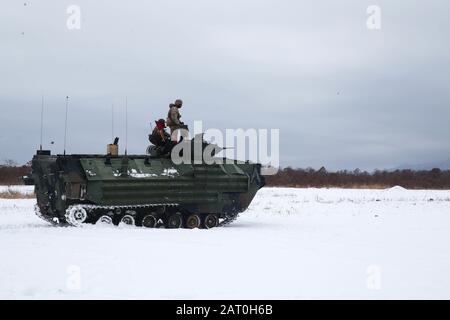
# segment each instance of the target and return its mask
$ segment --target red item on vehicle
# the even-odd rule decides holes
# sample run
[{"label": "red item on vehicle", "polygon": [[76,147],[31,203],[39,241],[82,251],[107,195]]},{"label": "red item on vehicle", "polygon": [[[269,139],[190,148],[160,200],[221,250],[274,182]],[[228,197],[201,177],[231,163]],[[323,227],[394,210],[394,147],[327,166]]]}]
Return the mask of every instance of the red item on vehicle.
[{"label": "red item on vehicle", "polygon": [[156,125],[158,129],[159,130],[163,130],[166,126],[165,127],[165,122],[161,121],[155,121]]}]

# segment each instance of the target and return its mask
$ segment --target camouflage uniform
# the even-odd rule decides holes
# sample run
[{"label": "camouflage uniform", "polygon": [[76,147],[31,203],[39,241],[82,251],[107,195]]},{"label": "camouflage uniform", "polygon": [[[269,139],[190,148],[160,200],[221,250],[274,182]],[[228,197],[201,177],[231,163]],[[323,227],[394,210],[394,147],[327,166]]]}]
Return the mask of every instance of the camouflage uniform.
[{"label": "camouflage uniform", "polygon": [[180,121],[181,115],[178,109],[182,107],[182,101],[180,100],[176,100],[175,103],[169,105],[170,110],[169,108],[168,116],[166,122],[167,126],[171,129],[171,134],[176,130],[182,128],[184,128],[184,123]]}]

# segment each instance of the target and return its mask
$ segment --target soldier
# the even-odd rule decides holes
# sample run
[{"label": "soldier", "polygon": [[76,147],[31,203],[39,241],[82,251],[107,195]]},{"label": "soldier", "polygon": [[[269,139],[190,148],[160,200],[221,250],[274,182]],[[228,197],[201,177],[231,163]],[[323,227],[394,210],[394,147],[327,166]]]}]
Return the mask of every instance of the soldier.
[{"label": "soldier", "polygon": [[157,121],[155,121],[156,125],[151,135],[149,135],[149,139],[151,143],[155,145],[156,147],[161,149],[161,150],[166,148],[166,147],[170,141],[170,135],[165,131],[166,125],[164,119],[160,119]]},{"label": "soldier", "polygon": [[171,131],[171,135],[175,130],[182,128],[186,128],[185,127],[184,123],[180,121],[181,116],[179,110],[182,106],[183,102],[179,99],[177,99],[174,103],[169,105],[169,110],[167,120],[166,122]]}]

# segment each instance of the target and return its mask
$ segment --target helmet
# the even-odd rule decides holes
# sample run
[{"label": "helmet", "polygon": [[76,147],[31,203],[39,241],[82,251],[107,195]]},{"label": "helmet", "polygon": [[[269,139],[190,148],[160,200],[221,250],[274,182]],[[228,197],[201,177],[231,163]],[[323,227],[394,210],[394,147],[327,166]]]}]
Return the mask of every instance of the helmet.
[{"label": "helmet", "polygon": [[178,107],[178,108],[182,107],[183,101],[181,99],[177,99],[174,103],[174,105]]}]

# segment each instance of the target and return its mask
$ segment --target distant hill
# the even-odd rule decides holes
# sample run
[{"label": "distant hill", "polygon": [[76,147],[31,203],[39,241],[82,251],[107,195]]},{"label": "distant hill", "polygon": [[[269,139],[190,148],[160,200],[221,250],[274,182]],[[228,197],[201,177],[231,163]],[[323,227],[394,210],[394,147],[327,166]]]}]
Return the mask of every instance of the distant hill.
[{"label": "distant hill", "polygon": [[421,164],[410,165],[406,164],[407,165],[402,165],[393,169],[394,170],[402,170],[406,169],[417,170],[430,170],[436,168],[438,168],[442,170],[450,170],[450,159],[447,160],[442,162],[425,163]]}]

